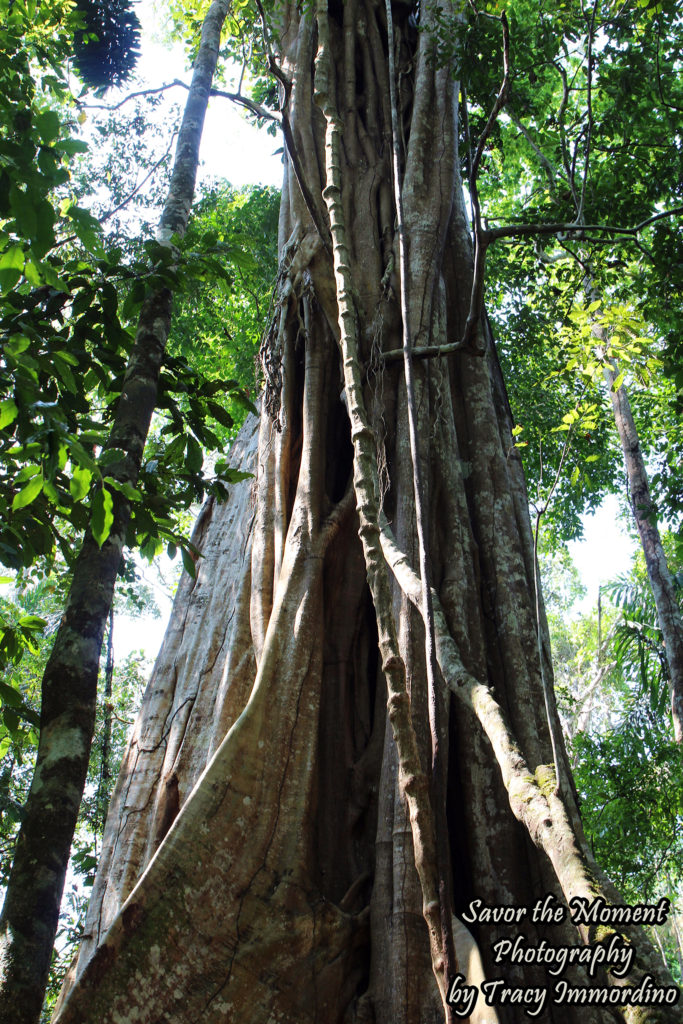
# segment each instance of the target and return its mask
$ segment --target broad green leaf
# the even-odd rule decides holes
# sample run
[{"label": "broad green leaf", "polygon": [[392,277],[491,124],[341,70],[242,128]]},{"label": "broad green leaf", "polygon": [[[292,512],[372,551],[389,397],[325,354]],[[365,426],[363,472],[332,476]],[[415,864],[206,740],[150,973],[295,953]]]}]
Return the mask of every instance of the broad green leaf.
[{"label": "broad green leaf", "polygon": [[91,473],[99,475],[99,471],[96,462],[90,453],[88,453],[81,443],[75,437],[68,437],[66,440],[71,452],[72,459],[78,463],[82,467],[89,469]]},{"label": "broad green leaf", "polygon": [[18,409],[13,399],[7,399],[0,402],[0,429],[2,429],[14,421],[18,414]]},{"label": "broad green leaf", "polygon": [[254,474],[252,473],[228,468],[223,472],[221,474],[222,478],[231,483],[237,483],[244,480],[253,478]]},{"label": "broad green leaf", "polygon": [[129,501],[138,501],[142,500],[142,496],[140,492],[128,482],[118,481],[108,476],[104,478],[104,483],[123,494]]},{"label": "broad green leaf", "polygon": [[5,706],[2,711],[5,724],[9,732],[14,736],[16,736],[19,730],[19,716],[15,711],[6,706]]},{"label": "broad green leaf", "polygon": [[20,693],[7,683],[0,681],[0,698],[4,704],[8,705],[14,708],[21,707],[23,701]]},{"label": "broad green leaf", "polygon": [[111,492],[103,486],[94,495],[92,502],[91,528],[93,536],[99,547],[103,545],[110,533],[113,522],[113,500]]},{"label": "broad green leaf", "polygon": [[36,476],[36,474],[40,473],[40,466],[34,464],[25,466],[20,470],[15,479],[15,484],[20,484]]},{"label": "broad green leaf", "polygon": [[32,197],[14,185],[9,192],[11,211],[16,221],[18,232],[26,238],[31,240],[35,238],[37,230],[37,219],[35,206]]},{"label": "broad green leaf", "polygon": [[33,615],[25,615],[19,619],[18,624],[21,628],[33,631],[43,630],[47,624],[47,620],[41,617]]},{"label": "broad green leaf", "polygon": [[15,496],[12,503],[12,510],[14,511],[27,506],[32,503],[41,491],[43,483],[42,476],[39,475],[32,478]]},{"label": "broad green leaf", "polygon": [[58,137],[60,129],[60,121],[57,112],[47,110],[34,116],[34,124],[43,142],[47,144],[52,142]]},{"label": "broad green leaf", "polygon": [[6,351],[15,358],[30,346],[30,339],[23,335],[16,334],[11,336],[5,346]]},{"label": "broad green leaf", "polygon": [[20,279],[23,271],[25,258],[21,245],[13,244],[5,251],[0,258],[0,288],[4,292],[11,290],[17,283]]},{"label": "broad green leaf", "polygon": [[115,448],[108,448],[101,453],[98,459],[98,463],[102,468],[121,461],[126,457],[126,453],[123,449]]},{"label": "broad green leaf", "polygon": [[201,447],[194,437],[189,436],[187,440],[187,444],[185,464],[189,471],[195,473],[200,471],[203,463],[203,455]]},{"label": "broad green leaf", "polygon": [[87,468],[76,465],[73,469],[71,479],[69,485],[69,489],[74,501],[81,501],[89,491],[90,485],[92,478],[92,472]]},{"label": "broad green leaf", "polygon": [[185,547],[181,547],[181,555],[184,568],[193,579],[196,578],[196,567],[195,562],[191,554]]}]

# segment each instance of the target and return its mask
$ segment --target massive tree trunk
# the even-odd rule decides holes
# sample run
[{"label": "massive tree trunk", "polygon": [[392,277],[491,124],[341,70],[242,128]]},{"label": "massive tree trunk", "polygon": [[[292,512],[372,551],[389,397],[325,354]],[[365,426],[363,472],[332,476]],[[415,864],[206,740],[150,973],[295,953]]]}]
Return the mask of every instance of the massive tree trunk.
[{"label": "massive tree trunk", "polygon": [[[422,618],[413,605],[418,546],[402,367],[381,354],[401,348],[397,247],[392,196],[386,18],[377,0],[348,0],[321,12],[331,60],[319,53],[316,20],[288,6],[277,29],[290,135],[282,202],[277,311],[263,349],[266,386],[260,425],[248,420],[235,448],[236,465],[255,468],[256,480],[235,486],[230,502],[204,507],[193,540],[202,553],[195,580],[183,577],[170,625],[115,790],[80,958],[57,1016],[59,1024],[243,1022],[421,1024],[444,1020],[423,879],[414,866],[432,853],[413,774],[399,760],[392,729],[402,698],[393,693],[388,714],[385,674],[405,670],[421,766],[432,764]],[[584,853],[566,756],[554,771],[537,647],[533,548],[524,482],[492,339],[482,324],[476,345],[446,357],[413,360],[441,668],[437,721],[447,796],[439,807],[435,785],[427,802],[450,858],[440,877],[458,915],[471,904],[528,906],[549,891],[565,899],[601,891]],[[403,194],[410,262],[409,317],[416,348],[461,339],[470,304],[472,252],[461,196],[457,148],[457,85],[437,63],[428,7],[418,34],[405,6],[395,4],[396,52],[404,143]],[[488,976],[527,986],[550,982],[541,967],[492,964],[491,943],[517,930],[530,942],[576,943],[603,937],[595,928],[532,924],[528,913],[520,925],[473,925]],[[391,584],[399,651],[393,656],[374,584],[380,522],[366,519],[372,500],[379,504],[396,540],[383,528],[384,550],[404,588]],[[612,1009],[553,1005],[548,1001],[536,1020],[601,1024],[615,1019]],[[626,982],[660,972],[639,933],[637,963]],[[345,330],[357,336],[361,363],[343,367],[339,349]],[[633,1021],[678,1021],[676,1008],[623,1014]],[[344,130],[337,156],[324,155],[336,107]],[[466,934],[455,924],[459,971],[468,973]],[[518,1005],[496,1009],[501,1023],[524,1019]],[[346,253],[339,246],[339,222],[346,223]],[[495,1021],[494,1011],[484,1006],[476,1020]],[[585,985],[585,969],[566,976]],[[404,793],[420,806],[408,813]],[[324,197],[334,214],[329,232]],[[560,730],[551,701],[552,729]]]}]

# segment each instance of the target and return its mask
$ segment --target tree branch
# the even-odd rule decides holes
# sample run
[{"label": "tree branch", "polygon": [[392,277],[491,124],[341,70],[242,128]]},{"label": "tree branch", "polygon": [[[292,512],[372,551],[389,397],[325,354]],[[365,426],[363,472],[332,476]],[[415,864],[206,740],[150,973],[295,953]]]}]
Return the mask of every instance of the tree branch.
[{"label": "tree branch", "polygon": [[135,197],[166,159],[172,148],[178,133],[176,129],[172,135],[168,145],[165,151],[156,163],[152,167],[139,184],[130,192],[128,196],[115,207],[98,218],[100,224],[102,224],[119,212]]},{"label": "tree branch", "polygon": [[582,234],[588,231],[610,234],[635,237],[648,226],[664,218],[683,214],[683,205],[657,213],[630,227],[611,225],[582,224],[574,222],[558,222],[546,224],[529,224],[509,225],[498,228],[489,228],[484,232],[487,244],[502,238],[517,237],[527,237],[537,235],[551,235]]}]

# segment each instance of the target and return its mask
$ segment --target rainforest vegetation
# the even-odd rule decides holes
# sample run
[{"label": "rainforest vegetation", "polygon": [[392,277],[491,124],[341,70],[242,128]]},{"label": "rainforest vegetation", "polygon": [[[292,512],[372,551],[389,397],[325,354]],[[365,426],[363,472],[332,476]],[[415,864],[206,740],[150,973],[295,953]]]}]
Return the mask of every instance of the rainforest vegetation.
[{"label": "rainforest vegetation", "polygon": [[[674,2],[583,0],[452,3],[448,0],[237,0],[189,5],[177,0],[155,16],[170,42],[183,43],[192,78],[166,101],[180,68],[150,84],[134,77],[144,38],[135,8],[124,0],[0,0],[0,733],[0,1024],[120,1020],[161,1021],[416,1022],[454,1019],[445,994],[464,957],[458,916],[477,897],[492,905],[528,904],[534,896],[603,896],[611,903],[672,903],[666,925],[619,937],[639,950],[626,985],[683,981],[683,311],[682,13]],[[195,187],[207,102],[234,104],[283,151],[283,189],[232,186],[218,165]],[[639,549],[632,564],[608,570],[595,608],[577,608],[584,588],[566,548],[607,495],[616,495]],[[174,612],[152,677],[141,656],[115,657],[118,617],[155,613],[141,567],[164,559],[178,566]],[[548,1006],[541,1021],[613,1021],[615,1011]],[[680,1020],[678,1007],[618,1009],[626,1022]],[[496,928],[474,928],[487,976]],[[567,928],[556,941],[593,943],[605,935]],[[500,1023],[523,1018],[499,1006]]]}]

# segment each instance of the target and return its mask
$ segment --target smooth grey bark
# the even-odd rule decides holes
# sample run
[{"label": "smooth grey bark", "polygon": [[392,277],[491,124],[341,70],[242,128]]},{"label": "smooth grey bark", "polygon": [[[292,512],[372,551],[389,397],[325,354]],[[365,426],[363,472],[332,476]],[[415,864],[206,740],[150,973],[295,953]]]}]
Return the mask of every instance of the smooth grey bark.
[{"label": "smooth grey bark", "polygon": [[[25,806],[0,921],[0,1023],[5,1024],[36,1024],[44,996],[72,839],[83,793],[95,720],[98,668],[105,624],[110,610],[131,508],[121,492],[114,495],[114,520],[109,537],[100,548],[88,531],[75,564],[65,609],[42,681],[40,732],[36,767]],[[172,294],[167,288],[149,294],[144,302],[107,447],[125,451],[125,458],[108,468],[108,474],[121,483],[136,484],[151,419],[156,405],[158,380],[170,327]],[[218,56],[221,28],[227,12],[228,0],[214,0],[204,22],[201,41],[179,135],[172,177],[159,228],[160,241],[168,242],[173,234],[184,234],[193,196],[202,126]]]}]

